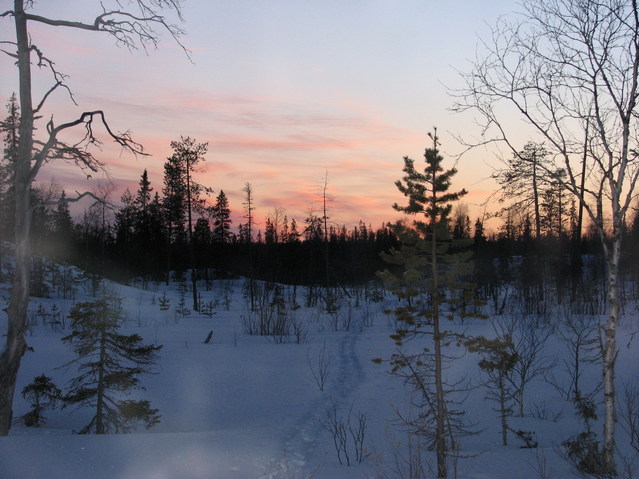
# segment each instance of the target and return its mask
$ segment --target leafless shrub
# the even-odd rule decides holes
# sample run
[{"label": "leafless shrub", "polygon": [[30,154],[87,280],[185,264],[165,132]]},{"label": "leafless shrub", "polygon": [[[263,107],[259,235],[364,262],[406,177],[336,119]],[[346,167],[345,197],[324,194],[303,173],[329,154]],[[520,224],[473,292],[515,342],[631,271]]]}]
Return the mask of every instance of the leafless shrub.
[{"label": "leafless shrub", "polygon": [[331,407],[327,408],[325,416],[322,422],[323,429],[330,433],[333,439],[334,445],[340,465],[343,465],[346,461],[346,465],[350,465],[350,459],[348,454],[346,425],[343,418],[338,417],[337,408],[333,400],[331,403]]},{"label": "leafless shrub", "polygon": [[552,331],[550,327],[539,322],[529,315],[514,313],[506,317],[502,317],[499,321],[493,321],[493,328],[499,337],[507,337],[511,338],[510,346],[511,352],[517,359],[513,366],[512,373],[507,378],[513,391],[513,397],[517,406],[516,412],[519,417],[523,417],[525,410],[525,390],[529,383],[534,379],[545,374],[554,367],[556,363],[546,360],[543,356],[543,351]]},{"label": "leafless shrub", "polygon": [[[354,453],[354,459],[356,463],[362,463],[367,456],[364,445],[367,422],[367,415],[361,412],[353,413],[353,405],[349,410],[346,418],[338,416],[337,408],[333,400],[331,406],[327,408],[325,417],[322,423],[322,427],[331,434],[340,465],[345,465],[350,466],[351,462],[351,449]],[[352,444],[349,448],[349,438],[351,439]]]},{"label": "leafless shrub", "polygon": [[563,411],[555,412],[549,409],[545,403],[540,404],[534,403],[533,406],[532,416],[537,419],[545,421],[550,421],[554,423],[558,422],[561,418],[563,414]]},{"label": "leafless shrub", "polygon": [[427,449],[424,444],[423,438],[406,428],[406,435],[405,440],[398,438],[393,431],[387,428],[386,435],[391,447],[390,454],[374,454],[375,471],[375,479],[426,479],[435,477],[427,458]]},{"label": "leafless shrub", "polygon": [[246,312],[240,316],[244,330],[246,334],[270,337],[277,344],[294,341],[300,344],[306,341],[308,331],[305,323],[295,314],[295,310],[291,310],[286,302],[280,286],[276,285],[271,288],[265,288],[256,283],[254,291],[253,301],[256,307],[252,308],[247,304]]},{"label": "leafless shrub", "polygon": [[629,437],[632,448],[639,454],[639,387],[635,384],[625,383],[623,387],[623,393],[619,410],[620,422],[622,427]]},{"label": "leafless shrub", "polygon": [[573,314],[567,307],[563,312],[563,318],[555,332],[568,351],[567,359],[562,359],[563,369],[570,378],[568,382],[556,378],[553,371],[545,375],[547,381],[568,400],[573,400],[583,395],[582,387],[580,382],[585,366],[600,361],[601,355],[599,347],[597,323],[594,316],[583,314]]},{"label": "leafless shrub", "polygon": [[324,391],[329,375],[330,375],[331,359],[327,354],[326,347],[326,341],[324,341],[323,345],[314,361],[311,359],[310,350],[307,353],[307,361],[311,374],[313,380],[318,387],[320,391]]},{"label": "leafless shrub", "polygon": [[534,463],[531,464],[531,466],[536,473],[540,479],[550,479],[554,476],[549,468],[547,458],[545,453],[542,448],[534,448]]}]

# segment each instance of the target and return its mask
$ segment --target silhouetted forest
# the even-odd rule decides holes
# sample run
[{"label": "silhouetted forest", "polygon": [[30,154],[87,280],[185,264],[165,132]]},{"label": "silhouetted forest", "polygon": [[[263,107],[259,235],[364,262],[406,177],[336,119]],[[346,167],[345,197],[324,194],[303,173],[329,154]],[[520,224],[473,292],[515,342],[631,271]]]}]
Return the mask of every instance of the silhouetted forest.
[{"label": "silhouetted forest", "polygon": [[[374,228],[363,221],[351,228],[327,224],[322,217],[312,215],[300,222],[282,215],[276,219],[267,216],[264,230],[245,224],[238,225],[239,233],[232,233],[231,209],[222,189],[212,207],[205,207],[201,197],[193,222],[192,234],[189,236],[184,203],[165,186],[162,194],[155,192],[146,172],[141,175],[138,191],[123,193],[120,207],[114,208],[106,202],[96,201],[75,220],[70,214],[69,201],[63,190],[53,187],[33,190],[32,242],[35,253],[78,266],[90,273],[125,282],[166,281],[170,274],[185,280],[191,264],[190,251],[192,246],[197,279],[211,279],[241,275],[252,278],[291,284],[347,287],[377,280],[376,272],[388,267],[379,256],[381,252],[401,246],[390,223]],[[569,227],[562,229],[560,234],[549,230],[536,239],[530,216],[509,216],[498,231],[485,233],[481,219],[472,220],[461,211],[455,211],[449,227],[451,239],[467,239],[468,248],[473,249],[474,281],[478,299],[492,303],[496,311],[516,294],[526,313],[541,314],[556,304],[571,303],[577,296],[594,314],[605,307],[605,263],[598,238],[588,231],[578,237]],[[635,219],[627,227],[623,261],[624,297],[638,299],[639,222]],[[12,224],[9,213],[10,189],[4,189],[0,203],[3,219],[0,233],[3,240],[12,242]],[[36,257],[33,264],[32,289],[34,294],[44,293],[39,286],[45,273]]]},{"label": "silhouetted forest", "polygon": [[[231,207],[223,188],[216,192],[195,180],[196,166],[204,160],[209,145],[182,136],[179,141],[170,142],[174,153],[164,163],[163,185],[151,185],[146,169],[141,174],[137,190],[124,192],[117,207],[113,205],[110,188],[99,188],[92,194],[94,201],[79,217],[73,218],[69,206],[71,200],[60,186],[53,184],[32,188],[31,242],[35,253],[78,266],[90,273],[125,282],[167,281],[172,274],[186,281],[186,271],[193,271],[192,279],[210,279],[240,275],[252,278],[297,285],[350,286],[376,280],[376,273],[387,267],[379,253],[401,246],[390,223],[374,228],[364,221],[351,228],[333,223],[326,208],[301,220],[290,218],[277,208],[267,216],[262,229],[256,226],[254,193],[250,183],[246,183],[241,208],[242,224],[232,225]],[[605,308],[605,262],[599,240],[592,229],[584,228],[575,202],[566,201],[566,193],[552,177],[539,176],[533,184],[529,182],[530,175],[515,159],[513,165],[494,174],[502,188],[502,196],[516,199],[507,206],[495,200],[495,209],[503,221],[498,231],[486,233],[482,219],[471,220],[463,204],[453,212],[449,226],[450,240],[466,239],[473,252],[474,271],[472,280],[476,285],[478,299],[491,302],[497,311],[512,293],[518,295],[525,312],[542,313],[551,305],[586,297],[592,313]],[[13,242],[13,168],[18,140],[15,127],[19,121],[19,110],[14,95],[7,104],[7,116],[2,126],[4,149],[0,170],[0,239]],[[622,266],[624,296],[638,297],[639,222],[636,217],[626,227]],[[44,269],[35,257],[32,268],[32,293],[42,294]],[[528,144],[521,153],[542,162],[545,154],[542,145]]]}]

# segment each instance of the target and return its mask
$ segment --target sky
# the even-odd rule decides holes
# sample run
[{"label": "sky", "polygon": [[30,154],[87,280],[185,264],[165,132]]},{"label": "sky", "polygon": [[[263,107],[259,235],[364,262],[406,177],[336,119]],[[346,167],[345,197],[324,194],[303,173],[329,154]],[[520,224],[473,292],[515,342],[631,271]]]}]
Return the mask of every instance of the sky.
[{"label": "sky", "polygon": [[[228,195],[236,227],[242,213],[243,187],[247,181],[252,185],[258,222],[278,208],[301,224],[311,211],[319,212],[322,186],[326,178],[330,219],[334,224],[352,226],[362,220],[375,227],[398,217],[391,204],[405,202],[393,183],[402,176],[403,156],[421,160],[425,148],[432,145],[427,133],[437,126],[446,167],[456,166],[459,172],[453,181],[453,189],[466,188],[470,193],[462,200],[469,206],[473,219],[492,209],[481,205],[496,185],[489,179],[492,167],[498,166],[494,152],[475,150],[455,160],[463,148],[456,137],[472,139],[480,133],[470,117],[450,111],[454,100],[450,93],[463,85],[459,72],[470,70],[480,37],[484,39],[499,16],[512,14],[517,8],[515,0],[478,1],[382,0],[185,0],[182,43],[191,51],[191,61],[169,34],[162,33],[158,49],[128,51],[106,34],[31,24],[32,40],[67,76],[77,107],[61,89],[49,98],[43,117],[60,123],[76,118],[83,111],[103,109],[113,130],[129,130],[145,147],[148,157],[135,158],[106,143],[94,154],[109,167],[107,173],[96,174],[89,182],[77,168],[54,161],[45,166],[38,179],[43,184],[53,178],[70,194],[74,191],[93,190],[108,177],[117,186],[110,200],[117,202],[125,187],[134,192],[143,170],[147,168],[154,190],[161,192],[164,160],[171,154],[170,142],[186,135],[208,144],[205,167],[195,175],[198,182]],[[36,0],[33,12],[45,16],[89,22],[101,11],[99,1]],[[3,105],[17,88],[17,72],[10,57],[1,58],[0,97]],[[35,101],[51,86],[50,71],[35,71],[34,97]],[[9,19],[0,19],[0,40],[14,40],[13,25]],[[2,12],[13,7],[9,0],[0,0]],[[166,13],[172,23],[179,20],[170,12]]]}]

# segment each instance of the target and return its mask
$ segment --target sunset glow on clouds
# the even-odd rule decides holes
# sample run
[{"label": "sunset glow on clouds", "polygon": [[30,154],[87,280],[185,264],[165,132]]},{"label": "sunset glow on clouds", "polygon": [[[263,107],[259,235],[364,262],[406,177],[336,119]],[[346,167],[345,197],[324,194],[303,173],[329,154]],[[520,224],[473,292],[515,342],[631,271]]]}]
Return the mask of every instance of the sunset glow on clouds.
[{"label": "sunset glow on clouds", "polygon": [[[258,215],[262,219],[277,207],[300,223],[319,204],[319,188],[327,174],[332,221],[352,227],[361,219],[375,227],[398,217],[390,205],[404,201],[392,183],[402,176],[402,156],[411,156],[419,165],[425,147],[430,146],[426,133],[437,125],[445,157],[463,151],[453,135],[477,134],[472,123],[447,111],[453,102],[446,89],[459,83],[456,70],[466,69],[478,38],[500,14],[509,14],[515,7],[515,1],[477,2],[470,0],[449,3],[424,0],[390,1],[232,1],[188,0],[184,2],[186,36],[182,39],[192,52],[193,65],[174,42],[165,35],[157,51],[131,52],[113,45],[112,39],[102,34],[42,26],[33,27],[33,39],[66,75],[78,104],[77,108],[61,90],[50,98],[44,117],[52,115],[57,123],[77,117],[83,110],[104,109],[114,130],[131,130],[136,140],[144,144],[149,156],[135,159],[106,143],[95,155],[108,165],[108,175],[116,185],[115,201],[126,187],[134,191],[143,169],[147,169],[155,191],[161,192],[164,159],[171,154],[169,142],[188,135],[209,144],[206,168],[196,178],[217,193],[222,188],[229,197],[236,223],[242,209],[244,183],[252,183]],[[483,211],[476,206],[491,192],[489,158],[474,152],[461,158],[453,188],[470,190],[466,200],[474,217]],[[99,2],[52,0],[35,4],[36,13],[87,22],[100,11]],[[41,182],[53,176],[67,191],[92,189],[100,175],[88,181],[72,166],[53,162],[42,171]],[[0,95],[3,105],[17,88],[17,74],[10,58],[3,58]],[[34,99],[47,90],[51,78],[47,71],[36,73]],[[0,20],[3,37],[12,37],[10,20]],[[11,7],[9,0],[0,0],[5,11]]]}]

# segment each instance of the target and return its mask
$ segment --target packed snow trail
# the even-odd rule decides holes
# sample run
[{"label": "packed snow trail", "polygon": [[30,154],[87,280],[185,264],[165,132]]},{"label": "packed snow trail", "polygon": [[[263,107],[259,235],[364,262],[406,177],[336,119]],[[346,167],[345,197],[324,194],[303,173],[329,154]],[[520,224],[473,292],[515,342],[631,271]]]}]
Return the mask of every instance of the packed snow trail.
[{"label": "packed snow trail", "polygon": [[[278,479],[283,474],[312,471],[316,465],[313,461],[318,442],[322,435],[329,435],[329,432],[325,430],[323,424],[326,419],[327,413],[335,404],[338,412],[349,409],[353,401],[352,395],[363,380],[363,370],[356,351],[357,340],[363,329],[363,318],[358,315],[353,321],[348,331],[341,334],[337,349],[337,362],[333,361],[330,366],[329,385],[322,391],[318,391],[319,397],[308,405],[303,413],[284,436],[284,458],[275,465],[275,471],[264,476],[263,479]],[[335,450],[327,450],[325,454],[335,454]],[[324,462],[325,457],[315,458],[319,462]]]}]

